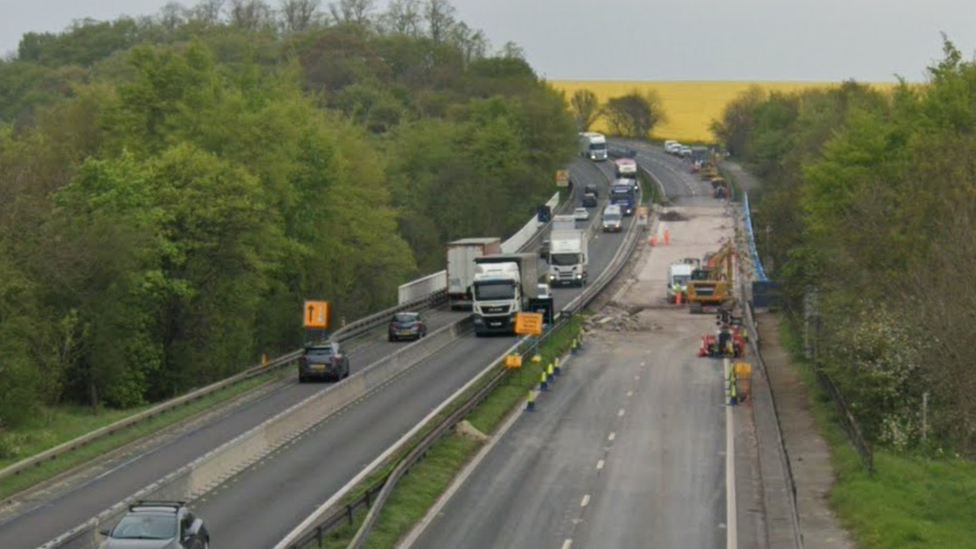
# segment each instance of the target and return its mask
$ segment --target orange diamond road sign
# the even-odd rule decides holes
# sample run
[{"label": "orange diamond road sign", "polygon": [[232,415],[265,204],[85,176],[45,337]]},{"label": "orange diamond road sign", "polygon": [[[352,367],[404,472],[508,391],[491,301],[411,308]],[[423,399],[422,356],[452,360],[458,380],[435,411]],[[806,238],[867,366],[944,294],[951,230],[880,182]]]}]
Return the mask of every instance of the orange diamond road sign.
[{"label": "orange diamond road sign", "polygon": [[517,334],[528,335],[539,335],[542,333],[543,319],[543,315],[540,313],[516,313],[515,324],[515,331]]},{"label": "orange diamond road sign", "polygon": [[522,359],[521,355],[516,354],[506,355],[505,362],[505,368],[520,368],[522,364]]},{"label": "orange diamond road sign", "polygon": [[329,303],[326,301],[304,301],[303,324],[305,328],[323,329],[327,329],[329,324]]},{"label": "orange diamond road sign", "polygon": [[642,204],[639,208],[639,217],[643,218],[647,218],[649,214],[649,210],[648,206]]}]

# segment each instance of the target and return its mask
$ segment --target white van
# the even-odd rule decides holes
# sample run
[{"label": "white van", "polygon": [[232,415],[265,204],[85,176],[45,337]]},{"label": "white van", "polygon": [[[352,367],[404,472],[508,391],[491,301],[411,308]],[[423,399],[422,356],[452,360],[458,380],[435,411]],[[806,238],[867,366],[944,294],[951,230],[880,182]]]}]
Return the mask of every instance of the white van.
[{"label": "white van", "polygon": [[607,205],[604,210],[602,216],[602,228],[604,232],[620,232],[622,229],[622,212],[619,205]]},{"label": "white van", "polygon": [[667,296],[669,302],[673,302],[675,298],[675,289],[677,284],[682,288],[686,288],[691,279],[692,272],[695,267],[691,264],[685,263],[674,263],[669,268],[667,287]]}]

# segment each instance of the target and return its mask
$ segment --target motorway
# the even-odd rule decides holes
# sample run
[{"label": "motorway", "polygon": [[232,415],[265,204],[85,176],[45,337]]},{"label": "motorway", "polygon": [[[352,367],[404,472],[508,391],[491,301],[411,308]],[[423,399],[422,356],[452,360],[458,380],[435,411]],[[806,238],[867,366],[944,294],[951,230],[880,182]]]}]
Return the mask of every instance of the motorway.
[{"label": "motorway", "polygon": [[[273,546],[315,508],[334,494],[377,456],[387,449],[434,409],[517,341],[512,337],[477,338],[473,334],[459,339],[391,384],[301,437],[283,451],[241,475],[196,503],[199,514],[206,517],[217,547],[264,548]],[[623,239],[622,233],[600,237],[590,248],[590,276],[595,277],[605,268]],[[578,288],[555,288],[554,298],[557,311],[583,291]],[[600,175],[591,169],[588,181],[600,181]],[[602,197],[606,197],[607,177],[602,177]],[[597,216],[592,216],[591,223],[598,222]]]},{"label": "motorway", "polygon": [[[717,549],[736,546],[727,539],[729,514],[727,480],[738,486],[735,476],[727,477],[726,452],[735,452],[736,463],[748,462],[748,444],[729,448],[727,422],[733,415],[723,404],[723,369],[720,361],[695,357],[699,337],[715,328],[712,315],[693,315],[664,303],[667,265],[715,249],[720,236],[731,236],[732,224],[720,203],[707,196],[711,187],[688,174],[687,164],[648,147],[640,147],[637,160],[662,182],[674,210],[688,220],[657,223],[656,231],[670,230],[670,246],[643,249],[628,280],[613,298],[608,310],[598,311],[583,353],[570,358],[549,392],[538,397],[535,411],[515,418],[508,431],[484,451],[463,482],[454,486],[412,536],[407,547],[463,547],[467,548],[526,547],[574,549],[616,547]],[[733,440],[744,440],[751,415],[737,412]],[[602,318],[630,317],[629,329],[600,328]],[[743,539],[754,540],[754,531]]]},{"label": "motorway", "polygon": [[[401,379],[340,413],[266,459],[197,503],[198,510],[206,519],[216,547],[269,547],[363,467],[513,342],[513,338],[464,338],[449,346]],[[54,498],[22,502],[19,513],[0,524],[0,547],[7,549],[33,548],[77,525],[133,493],[316,392],[326,390],[330,385],[288,382],[242,406],[146,452],[113,465],[96,476],[62,490]],[[590,275],[593,280],[606,265],[622,239],[622,235],[599,235],[599,241],[591,246]],[[404,345],[377,340],[351,354],[353,373]],[[572,178],[577,184],[599,182],[606,198],[607,171],[600,172],[587,162],[574,161]],[[468,314],[439,311],[428,313],[431,331],[452,323]],[[581,290],[568,288],[554,290],[557,309],[570,301]]]}]

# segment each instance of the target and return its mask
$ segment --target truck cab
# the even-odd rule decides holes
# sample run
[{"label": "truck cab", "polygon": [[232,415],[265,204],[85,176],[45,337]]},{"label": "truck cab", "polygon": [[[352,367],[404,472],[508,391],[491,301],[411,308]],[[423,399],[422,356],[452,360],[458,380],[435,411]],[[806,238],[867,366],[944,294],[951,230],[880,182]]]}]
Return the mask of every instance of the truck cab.
[{"label": "truck cab", "polygon": [[549,282],[552,286],[557,284],[582,286],[586,284],[588,259],[587,240],[585,232],[580,230],[561,230],[552,232],[550,236],[551,244],[549,259]]},{"label": "truck cab", "polygon": [[608,158],[608,149],[606,139],[604,135],[596,132],[584,132],[579,134],[580,150],[580,155],[595,162],[600,161],[606,161]]},{"label": "truck cab", "polygon": [[536,297],[538,291],[537,254],[499,254],[477,258],[473,287],[473,318],[475,334],[479,336],[491,333],[514,333],[514,314],[527,310],[529,300]]}]

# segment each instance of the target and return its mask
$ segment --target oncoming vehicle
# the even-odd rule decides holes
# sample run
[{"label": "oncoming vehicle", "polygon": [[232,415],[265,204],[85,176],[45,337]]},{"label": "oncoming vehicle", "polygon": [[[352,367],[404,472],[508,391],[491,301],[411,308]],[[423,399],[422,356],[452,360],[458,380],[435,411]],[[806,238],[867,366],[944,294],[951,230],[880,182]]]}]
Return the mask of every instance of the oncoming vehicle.
[{"label": "oncoming vehicle", "polygon": [[546,283],[538,283],[538,299],[548,299],[552,298],[552,295],[550,285]]},{"label": "oncoming vehicle", "polygon": [[664,152],[671,154],[676,154],[676,149],[680,147],[680,143],[674,140],[666,140],[664,143]]},{"label": "oncoming vehicle", "polygon": [[604,232],[620,232],[622,229],[622,213],[619,205],[608,205],[604,210],[602,217],[602,227]]},{"label": "oncoming vehicle", "polygon": [[303,356],[299,358],[298,364],[299,370],[299,382],[303,383],[313,378],[328,379],[339,381],[349,375],[350,369],[348,357],[342,353],[338,342],[324,342],[306,345]]},{"label": "oncoming vehicle", "polygon": [[606,161],[608,158],[608,151],[606,139],[604,135],[596,132],[585,132],[579,134],[580,151],[580,155],[593,161]]},{"label": "oncoming vehicle", "polygon": [[131,506],[126,514],[113,529],[100,532],[107,537],[101,548],[108,549],[209,549],[209,534],[203,520],[195,516],[182,501],[139,501]]},{"label": "oncoming vehicle", "polygon": [[637,179],[638,169],[637,164],[633,158],[621,158],[616,160],[615,161],[615,176],[619,179]]},{"label": "oncoming vehicle", "polygon": [[395,314],[391,320],[389,326],[388,338],[391,342],[406,338],[417,340],[427,335],[427,327],[419,312],[401,312]]},{"label": "oncoming vehicle", "polygon": [[587,209],[583,207],[579,207],[574,210],[574,218],[578,221],[585,221],[589,219],[589,213]]},{"label": "oncoming vehicle", "polygon": [[610,203],[619,206],[624,216],[632,216],[636,208],[636,198],[634,188],[627,180],[618,180],[612,185],[610,195]]},{"label": "oncoming vehicle", "polygon": [[584,190],[584,194],[591,194],[595,196],[599,196],[598,189],[598,185],[590,183],[585,185]]}]

